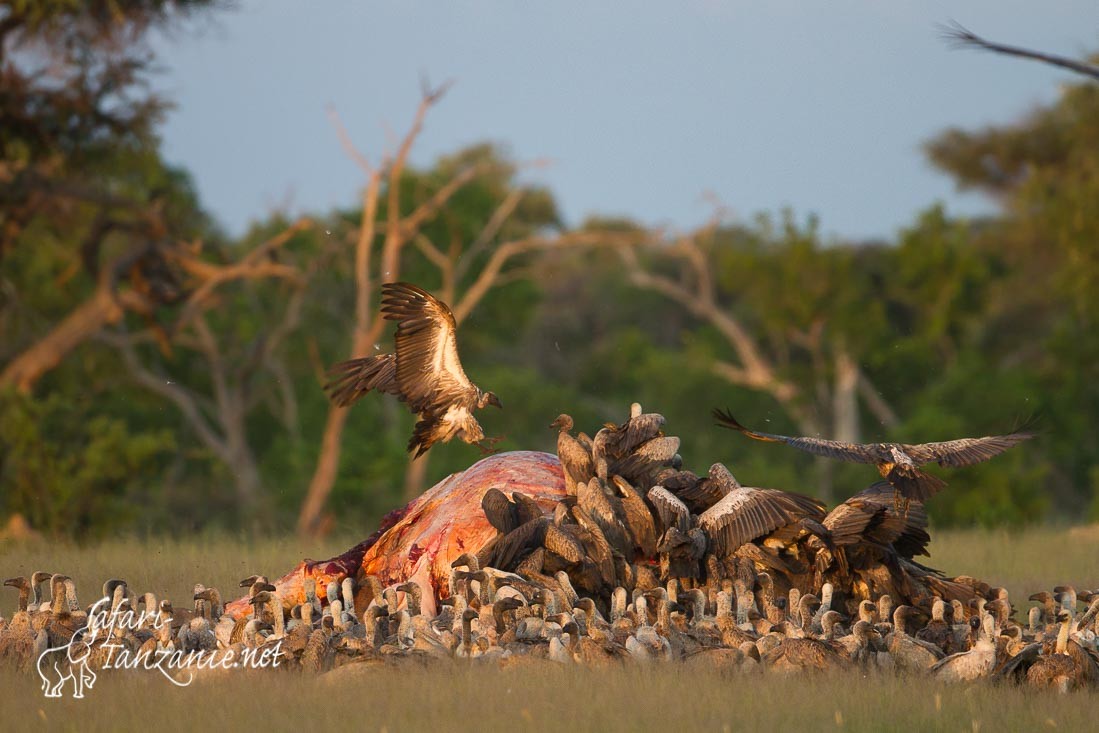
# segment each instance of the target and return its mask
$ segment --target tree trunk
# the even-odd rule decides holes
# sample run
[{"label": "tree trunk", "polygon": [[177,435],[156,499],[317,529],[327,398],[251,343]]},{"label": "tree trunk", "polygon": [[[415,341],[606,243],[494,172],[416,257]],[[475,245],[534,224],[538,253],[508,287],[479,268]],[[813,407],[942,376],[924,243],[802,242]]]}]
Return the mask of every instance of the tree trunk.
[{"label": "tree trunk", "polygon": [[262,491],[262,485],[259,471],[253,455],[248,447],[245,445],[232,448],[229,467],[234,477],[238,512],[243,519],[263,520],[267,517],[266,503],[258,501]]},{"label": "tree trunk", "polygon": [[297,528],[298,535],[307,536],[315,534],[326,501],[337,476],[341,452],[341,437],[348,414],[348,409],[330,405],[322,439],[320,454],[298,519]]},{"label": "tree trunk", "polygon": [[818,498],[826,504],[830,506],[833,502],[834,486],[833,478],[834,470],[834,463],[833,459],[822,457],[816,457],[814,460],[814,471],[817,488],[816,493]]},{"label": "tree trunk", "polygon": [[857,366],[843,346],[837,346],[834,360],[835,380],[832,394],[833,432],[832,439],[858,444],[860,437],[858,399],[859,371]]},{"label": "tree trunk", "polygon": [[43,337],[8,363],[0,374],[0,386],[13,386],[22,393],[29,393],[39,378],[58,364],[68,353],[100,331],[104,326],[118,322],[123,317],[125,301],[141,298],[134,293],[121,293],[117,296],[108,289],[101,287],[85,302],[75,309]]},{"label": "tree trunk", "polygon": [[424,484],[427,472],[429,454],[425,453],[418,458],[411,459],[405,474],[403,493],[405,499],[410,501],[424,491]]}]

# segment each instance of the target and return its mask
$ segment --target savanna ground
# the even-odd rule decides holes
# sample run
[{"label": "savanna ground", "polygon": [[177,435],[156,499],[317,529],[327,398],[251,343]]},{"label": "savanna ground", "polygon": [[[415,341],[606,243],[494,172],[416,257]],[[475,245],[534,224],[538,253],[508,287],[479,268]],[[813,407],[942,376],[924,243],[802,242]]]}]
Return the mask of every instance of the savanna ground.
[{"label": "savanna ground", "polygon": [[[697,668],[658,666],[650,669],[630,668],[611,673],[546,666],[507,670],[444,664],[428,669],[364,670],[335,678],[312,678],[276,671],[229,673],[179,689],[158,675],[102,675],[85,700],[45,700],[37,678],[0,670],[0,729],[125,730],[153,727],[159,731],[188,728],[227,729],[259,724],[277,729],[323,729],[340,724],[358,730],[496,730],[508,728],[628,731],[673,727],[684,730],[844,729],[849,730],[971,730],[1028,729],[1093,730],[1099,717],[1099,695],[1080,692],[1061,698],[991,684],[948,688],[927,680],[850,676],[825,679],[718,676]],[[219,587],[227,597],[234,596],[238,579],[256,572],[279,576],[304,556],[329,557],[356,542],[354,537],[333,537],[316,544],[289,538],[248,539],[223,536],[182,540],[120,538],[85,547],[41,543],[0,545],[0,573],[5,577],[45,569],[73,576],[86,604],[106,577],[125,577],[138,592],[148,589],[182,603],[196,581]],[[951,574],[969,574],[1008,588],[1020,608],[1030,593],[1066,582],[1081,588],[1099,588],[1099,528],[1063,529],[1045,527],[1020,530],[941,530],[933,533],[931,564]],[[14,608],[15,596],[9,591],[0,602],[6,616]]]}]

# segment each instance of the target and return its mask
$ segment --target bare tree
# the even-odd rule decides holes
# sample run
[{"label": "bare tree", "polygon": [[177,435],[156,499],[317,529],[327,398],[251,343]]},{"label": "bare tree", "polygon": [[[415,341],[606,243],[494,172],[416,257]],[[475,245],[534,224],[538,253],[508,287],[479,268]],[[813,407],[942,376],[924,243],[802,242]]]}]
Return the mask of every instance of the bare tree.
[{"label": "bare tree", "polygon": [[[678,239],[671,245],[645,251],[637,248],[620,248],[619,254],[634,286],[662,294],[716,330],[730,347],[736,360],[715,360],[711,368],[714,374],[733,385],[744,387],[770,395],[804,435],[818,435],[827,428],[831,437],[854,442],[859,438],[859,395],[884,426],[891,427],[897,424],[897,418],[884,399],[875,390],[852,357],[841,336],[826,338],[825,319],[816,319],[806,331],[791,330],[787,335],[788,345],[803,349],[809,356],[814,377],[811,391],[785,377],[778,360],[737,316],[720,302],[714,278],[717,267],[713,259],[712,243],[719,220],[714,219],[707,227]],[[826,460],[816,461],[821,498],[831,499],[831,464]],[[646,253],[652,256],[648,262],[641,257]],[[679,270],[679,276],[663,274]]]},{"label": "bare tree", "polygon": [[268,255],[309,222],[300,222],[279,236],[250,252],[238,262],[226,264],[212,262],[202,256],[201,243],[190,243],[158,238],[164,236],[160,220],[139,226],[117,222],[93,224],[84,248],[98,248],[102,239],[113,229],[125,226],[132,229],[133,242],[127,250],[103,267],[90,268],[98,271],[96,287],[92,294],[40,338],[9,361],[0,374],[0,386],[12,386],[24,393],[30,392],[36,382],[80,344],[98,335],[105,327],[120,323],[127,311],[139,315],[152,325],[162,344],[166,339],[158,309],[182,307],[182,315],[174,328],[185,326],[193,315],[208,307],[214,292],[220,285],[233,280],[296,276],[296,269],[272,260]]},{"label": "bare tree", "polygon": [[945,39],[962,48],[974,48],[1036,61],[1066,69],[1099,80],[1099,66],[1061,56],[986,40],[956,22],[952,22],[947,25],[941,26],[940,30]]},{"label": "bare tree", "polygon": [[[453,239],[444,250],[424,233],[424,226],[435,218],[457,191],[487,171],[485,165],[475,164],[463,167],[418,207],[402,217],[399,181],[409,153],[422,128],[426,114],[446,90],[446,86],[435,89],[425,88],[411,126],[392,157],[388,156],[376,167],[353,145],[338,119],[333,118],[344,149],[366,174],[367,180],[362,199],[362,219],[355,245],[356,310],[348,357],[363,357],[381,337],[386,323],[371,310],[376,291],[382,282],[400,280],[403,253],[411,247],[438,271],[441,282],[440,297],[451,305],[456,319],[460,324],[494,287],[530,272],[511,267],[516,260],[538,252],[569,247],[621,246],[646,240],[650,235],[643,233],[580,232],[551,237],[530,237],[494,245],[500,232],[521,202],[523,190],[511,191],[497,207],[468,247]],[[307,535],[318,532],[323,509],[337,476],[347,409],[329,405],[318,461],[296,524],[299,533]],[[428,461],[427,455],[411,462],[405,476],[405,495],[413,495],[422,489]],[[383,186],[387,199],[385,224],[378,224],[378,206]],[[375,266],[374,249],[376,241],[381,238],[380,258]],[[481,266],[481,255],[490,253]],[[463,290],[460,283],[471,281]]]},{"label": "bare tree", "polygon": [[[379,166],[374,166],[357,150],[336,118],[332,116],[345,149],[368,177],[362,196],[362,219],[355,245],[355,316],[350,341],[349,358],[363,357],[381,335],[385,323],[371,312],[372,297],[377,284],[384,280],[391,281],[399,279],[401,250],[418,232],[423,223],[431,219],[453,194],[477,174],[476,168],[467,168],[461,171],[434,196],[406,217],[400,217],[400,188],[397,184],[404,170],[409,153],[420,132],[427,113],[446,91],[447,85],[434,89],[425,88],[412,124],[392,158],[387,155]],[[348,409],[329,404],[318,460],[298,520],[298,533],[309,534],[316,531],[321,512],[337,476],[343,432]],[[378,227],[378,207],[383,178],[389,181],[385,233],[378,267],[371,267]]]},{"label": "bare tree", "polygon": [[[169,331],[172,359],[166,358],[156,349],[141,349],[142,344],[161,342],[162,336],[153,328],[131,333],[121,319],[114,330],[102,330],[96,337],[117,349],[131,377],[143,387],[174,404],[202,444],[224,464],[234,479],[236,505],[244,516],[263,512],[260,471],[247,435],[246,418],[259,404],[261,392],[256,388],[257,377],[262,370],[277,372],[281,363],[279,351],[286,337],[297,327],[307,280],[322,258],[315,258],[310,271],[302,272],[295,266],[274,261],[273,255],[296,235],[312,226],[310,220],[302,219],[230,264],[214,264],[192,257],[181,260],[179,266],[188,273],[192,283],[189,295]],[[232,343],[232,337],[219,340],[209,322],[219,306],[218,289],[234,282],[272,280],[283,280],[291,290],[280,319],[274,319],[247,343]],[[174,374],[180,370],[179,350],[191,352],[201,359],[202,373],[208,377],[209,393],[203,393],[203,379],[194,379],[194,373]],[[279,392],[287,429],[293,433],[296,407],[292,384],[285,379]]]},{"label": "bare tree", "polygon": [[[444,275],[441,298],[453,304],[452,310],[456,321],[459,325],[493,288],[516,279],[530,279],[531,271],[523,266],[511,267],[513,261],[527,255],[574,248],[613,247],[632,247],[650,238],[650,234],[643,232],[618,232],[583,231],[563,234],[555,237],[534,237],[506,242],[497,246],[486,264],[481,268],[473,282],[466,288],[459,298],[455,292],[454,273],[457,269],[459,249],[453,247],[446,256],[436,249],[429,259],[438,264]],[[405,478],[404,492],[405,498],[412,498],[422,491],[429,454],[425,454],[411,462]]]}]

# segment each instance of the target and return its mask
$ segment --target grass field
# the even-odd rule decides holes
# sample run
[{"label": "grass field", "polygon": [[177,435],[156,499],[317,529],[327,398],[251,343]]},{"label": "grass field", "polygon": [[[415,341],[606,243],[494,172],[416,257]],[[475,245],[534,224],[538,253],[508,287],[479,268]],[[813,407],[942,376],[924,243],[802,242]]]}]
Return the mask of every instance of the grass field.
[{"label": "grass field", "polygon": [[[330,730],[339,724],[363,731],[450,730],[497,730],[515,727],[525,730],[628,731],[662,728],[709,731],[791,728],[851,730],[1089,730],[1099,718],[1099,694],[1078,693],[1062,698],[991,685],[947,688],[925,680],[849,676],[827,679],[760,677],[725,677],[686,667],[629,668],[611,673],[543,667],[502,670],[464,666],[382,669],[364,666],[318,679],[287,672],[228,673],[178,689],[158,675],[104,674],[84,700],[44,700],[36,678],[0,670],[0,730],[55,729],[87,731],[150,728],[162,731],[188,728],[239,729],[255,724],[275,730]],[[304,556],[327,557],[355,543],[353,537],[331,538],[313,546],[292,538],[253,540],[218,537],[180,541],[117,539],[86,548],[38,543],[0,546],[0,575],[7,577],[42,569],[71,574],[88,603],[106,577],[125,577],[138,592],[150,589],[183,604],[195,581],[217,586],[232,597],[238,578],[257,572],[278,576]],[[1099,530],[1036,528],[1018,531],[935,531],[930,564],[953,574],[969,574],[1009,588],[1018,606],[1026,607],[1026,594],[1064,582],[1084,588],[1099,588]],[[14,608],[15,594],[6,589],[0,607],[6,616]]]}]

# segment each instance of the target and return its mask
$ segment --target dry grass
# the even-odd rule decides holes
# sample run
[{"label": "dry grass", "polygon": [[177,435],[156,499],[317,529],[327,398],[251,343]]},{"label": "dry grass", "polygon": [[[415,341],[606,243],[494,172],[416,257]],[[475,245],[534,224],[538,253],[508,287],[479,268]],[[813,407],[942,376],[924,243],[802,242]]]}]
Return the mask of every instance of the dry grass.
[{"label": "dry grass", "polygon": [[[278,729],[323,729],[339,723],[360,730],[494,730],[507,728],[630,731],[664,728],[713,731],[787,728],[863,730],[1091,729],[1099,716],[1099,695],[1081,693],[1062,698],[992,685],[948,689],[927,680],[845,676],[827,679],[721,676],[682,667],[629,668],[609,673],[545,666],[502,671],[478,666],[384,669],[364,666],[319,680],[291,672],[229,673],[179,689],[157,675],[103,674],[86,700],[45,700],[34,677],[0,671],[0,730],[36,727],[78,731],[187,728],[240,729],[251,723],[271,724]],[[41,568],[71,574],[80,588],[95,589],[108,576],[123,576],[135,587],[179,600],[188,598],[194,581],[216,585],[228,593],[238,578],[258,571],[277,576],[306,555],[326,557],[348,547],[356,538],[334,538],[311,547],[291,538],[250,541],[222,537],[181,541],[118,539],[85,548],[41,544],[0,546],[0,573],[5,577]],[[1076,533],[1068,543],[1066,530],[1039,528],[1020,531],[937,531],[932,548],[934,565],[954,574],[965,573],[1008,587],[1016,599],[1064,581],[1088,588],[1099,587],[1099,533]],[[11,609],[15,597],[11,593],[0,599],[0,608]]]},{"label": "dry grass", "polygon": [[[29,575],[36,570],[65,573],[76,581],[81,603],[89,603],[97,597],[103,581],[113,577],[123,578],[138,592],[152,591],[160,598],[168,598],[185,607],[190,606],[193,586],[196,582],[219,588],[227,600],[239,596],[238,580],[259,572],[273,578],[281,576],[305,557],[321,559],[333,556],[353,545],[362,538],[338,537],[316,542],[305,542],[293,536],[276,538],[246,539],[221,535],[188,539],[119,538],[84,547],[37,542],[14,545],[0,545],[0,572],[5,578],[17,575]],[[11,602],[5,603],[0,600],[0,609],[5,609]]]},{"label": "dry grass", "polygon": [[1026,606],[1026,598],[1034,592],[1051,589],[1056,584],[1071,584],[1078,588],[1099,589],[1099,533],[1094,527],[1078,528],[1037,527],[1017,530],[1004,529],[986,530],[940,530],[932,532],[931,559],[923,559],[925,563],[941,569],[949,575],[970,575],[990,583],[1008,588],[1016,606]]},{"label": "dry grass", "polygon": [[242,730],[251,722],[279,730],[336,730],[339,725],[362,731],[462,730],[505,730],[638,731],[670,728],[687,731],[836,729],[851,730],[1090,730],[1099,716],[1099,696],[1077,692],[1065,698],[993,685],[949,688],[924,680],[848,676],[820,679],[757,676],[721,677],[698,670],[625,668],[610,672],[557,668],[545,663],[537,667],[504,671],[476,666],[395,670],[363,667],[337,679],[311,678],[288,672],[230,674],[177,689],[159,677],[103,676],[85,700],[44,700],[33,678],[0,675],[3,728],[27,730],[30,724],[49,723],[48,727],[82,732],[124,730]]},{"label": "dry grass", "polygon": [[[37,542],[18,544],[0,543],[0,575],[7,577],[44,570],[72,575],[82,593],[81,602],[89,602],[105,579],[122,576],[138,591],[150,590],[179,602],[188,603],[195,581],[220,588],[227,599],[235,596],[237,580],[258,572],[277,578],[305,557],[324,558],[338,554],[362,539],[354,536],[330,537],[320,542],[306,542],[294,537],[251,539],[223,536],[186,539],[120,538],[85,547]],[[1080,588],[1099,588],[1099,532],[1088,528],[1071,529],[1042,527],[1019,530],[935,530],[930,548],[933,557],[921,560],[952,575],[966,574],[1009,589],[1017,603],[1033,592],[1066,582]],[[13,596],[5,602],[0,594],[0,612],[12,602]]]}]

